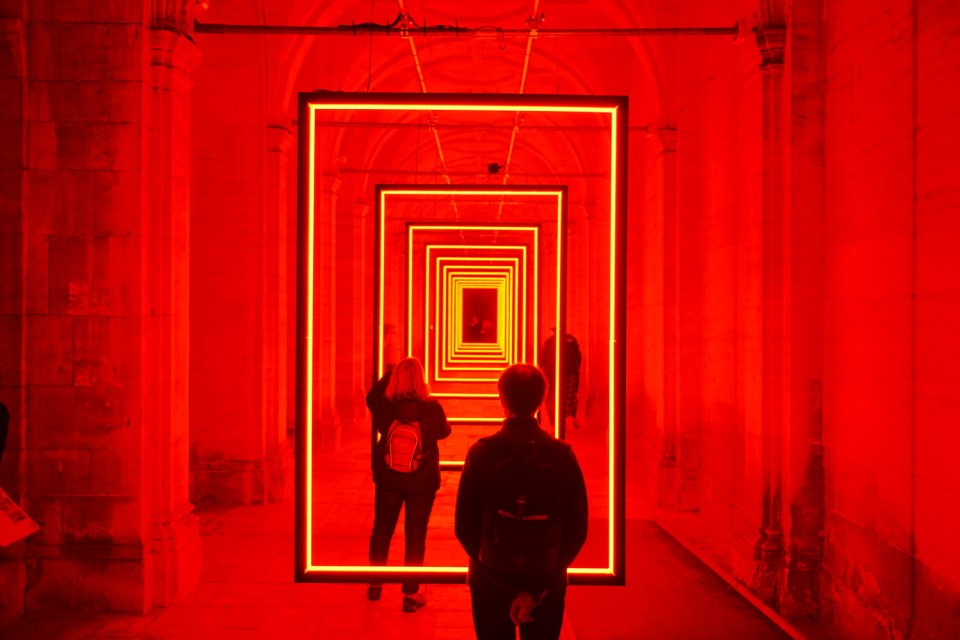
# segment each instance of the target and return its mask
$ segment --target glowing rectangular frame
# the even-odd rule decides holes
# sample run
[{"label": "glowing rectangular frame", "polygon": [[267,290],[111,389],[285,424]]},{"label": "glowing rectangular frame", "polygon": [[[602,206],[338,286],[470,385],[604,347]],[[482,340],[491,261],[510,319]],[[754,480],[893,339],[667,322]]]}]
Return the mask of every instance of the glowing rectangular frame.
[{"label": "glowing rectangular frame", "polygon": [[[458,256],[438,256],[434,259],[438,262],[455,262],[459,265],[468,262],[513,262],[515,271],[520,271],[521,264],[523,268],[523,277],[518,279],[521,286],[515,290],[515,305],[519,304],[520,299],[525,300],[528,280],[527,267],[527,247],[512,245],[426,245],[427,279],[426,290],[430,289],[430,276],[432,272],[429,267],[431,253],[433,249],[444,248],[469,249],[476,251],[488,250],[499,253],[504,251],[515,250],[522,252],[520,258],[501,255],[488,257]],[[503,353],[502,360],[507,361],[506,354],[502,348],[494,349],[488,349],[478,345],[471,347],[461,347],[465,350],[478,352],[497,351]],[[489,265],[478,265],[474,268],[475,272],[495,271],[502,268]],[[520,326],[522,331],[519,344],[526,344],[527,332],[526,322],[521,322]],[[412,302],[408,302],[408,319],[412,311]],[[523,306],[522,318],[527,319],[527,309]],[[429,323],[425,322],[425,333],[429,332]],[[426,312],[425,321],[430,313]],[[457,359],[451,355],[450,360]]]},{"label": "glowing rectangular frame", "polygon": [[[441,359],[444,371],[467,370],[482,370],[482,368],[456,367],[450,365],[460,361],[467,363],[496,362],[502,363],[501,370],[511,361],[510,353],[516,351],[516,340],[512,334],[517,332],[507,330],[509,319],[513,317],[513,308],[515,295],[512,273],[505,273],[496,278],[490,276],[478,277],[474,274],[458,273],[446,273],[447,289],[453,289],[452,301],[453,317],[447,317],[446,337],[445,341],[449,347]],[[498,306],[497,321],[497,343],[474,343],[464,341],[462,327],[464,290],[492,290],[497,293]],[[486,370],[494,370],[490,366]],[[501,305],[504,310],[500,313]]]},{"label": "glowing rectangular frame", "polygon": [[[533,233],[533,277],[530,281],[536,285],[539,279],[539,227],[523,225],[496,225],[408,224],[408,256],[407,271],[408,275],[407,298],[407,354],[411,353],[412,316],[413,300],[412,286],[414,233],[418,231],[480,230],[509,231],[527,231]],[[431,190],[430,194],[497,195],[513,195],[559,196],[558,205],[558,226],[562,219],[560,212],[564,206],[561,190],[544,190],[537,188],[518,191],[514,188],[484,187],[480,190],[460,187],[441,187],[442,190]],[[436,248],[494,250],[524,249],[525,256],[525,245],[428,245],[428,253],[430,247]],[[497,394],[463,392],[459,393],[433,392],[435,397],[483,397],[496,398]],[[537,362],[539,348],[538,344],[539,328],[537,322],[533,322],[533,363]],[[422,194],[423,190],[417,187],[405,189],[392,189],[389,194]],[[539,310],[539,287],[533,286],[533,310]],[[426,345],[426,337],[429,333],[429,311],[425,310],[424,320],[425,324],[424,332]],[[523,322],[522,344],[526,344],[526,322]],[[424,289],[429,290],[430,271],[428,266],[426,272],[427,282]],[[522,279],[524,299],[528,279],[526,275]],[[429,355],[425,352],[424,361],[425,368],[429,366]],[[558,251],[558,274],[560,269],[560,252]],[[457,383],[469,380],[456,379]],[[489,382],[485,379],[475,382]],[[475,419],[479,421],[487,421],[487,419]],[[526,319],[526,308],[523,315]]]},{"label": "glowing rectangular frame", "polygon": [[[458,368],[450,365],[459,362],[489,362],[500,363],[500,371],[517,359],[518,329],[515,324],[508,331],[506,326],[497,328],[504,333],[495,344],[483,344],[469,345],[459,342],[455,331],[455,321],[462,314],[461,295],[460,290],[468,283],[473,283],[478,288],[493,288],[498,290],[498,297],[505,308],[502,313],[498,312],[498,325],[503,325],[507,320],[520,315],[516,308],[519,303],[519,291],[513,266],[493,268],[476,267],[469,271],[457,265],[444,265],[443,261],[437,260],[437,269],[444,276],[438,280],[441,284],[441,292],[435,301],[434,315],[435,327],[441,317],[447,319],[444,335],[446,343],[442,352],[437,351],[440,336],[435,334],[434,347],[434,356],[441,363],[435,372],[434,380],[448,381],[440,376],[441,371],[480,370],[475,368]],[[454,291],[454,317],[447,316],[451,305],[446,294],[452,287]]]},{"label": "glowing rectangular frame", "polygon": [[[519,272],[519,258],[497,258],[496,261],[512,263],[509,270],[498,274],[497,268],[489,265],[479,265],[468,271],[452,272],[451,266],[444,266],[444,272],[448,275],[445,281],[454,285],[455,294],[454,305],[456,319],[463,320],[463,300],[464,290],[468,288],[496,289],[502,298],[502,287],[508,288],[512,305],[507,305],[504,309],[510,309],[512,317],[520,296],[520,287],[514,287],[512,282],[507,283],[508,276],[512,280],[514,272]],[[498,353],[500,360],[507,361],[507,355],[510,349],[505,342],[511,335],[506,329],[507,312],[501,313],[498,306],[497,321],[497,343],[487,343],[469,342],[465,340],[462,325],[452,324],[455,328],[452,332],[454,347],[448,359],[453,362],[461,358],[461,353],[468,353],[470,358],[486,353]],[[442,262],[456,262],[457,258],[438,258],[438,265]],[[517,344],[515,334],[512,343]],[[477,287],[467,287],[471,283]],[[495,273],[500,277],[494,278]],[[496,283],[489,286],[489,282]]]},{"label": "glowing rectangular frame", "polygon": [[[523,250],[523,258],[508,258],[504,256],[500,256],[485,258],[475,258],[463,256],[437,256],[435,259],[438,265],[448,262],[455,263],[449,266],[445,265],[445,270],[452,266],[463,268],[463,274],[477,274],[477,279],[483,279],[482,274],[502,272],[504,267],[485,264],[476,266],[468,270],[464,263],[471,262],[510,262],[513,271],[519,271],[521,262],[526,262],[526,247],[517,247]],[[498,334],[497,349],[485,348],[490,345],[482,345],[478,343],[470,343],[462,340],[462,331],[460,331],[461,338],[456,341],[457,350],[484,352],[494,350],[504,352],[503,344]],[[526,326],[522,326],[521,340],[525,340]],[[526,280],[520,279],[524,290],[526,290]],[[434,246],[427,246],[428,252],[434,248]],[[456,355],[452,354],[450,359],[455,361]],[[514,297],[520,296],[518,290]],[[426,262],[430,262],[429,254]]]},{"label": "glowing rectangular frame", "polygon": [[[507,302],[504,298],[505,290],[512,306],[516,301],[517,294],[515,284],[517,267],[512,264],[494,269],[480,266],[469,267],[455,259],[438,258],[435,262],[442,276],[438,281],[443,288],[444,293],[453,290],[452,298],[442,302],[444,311],[448,313],[452,307],[454,316],[462,318],[462,290],[466,284],[472,283],[479,288],[492,288],[498,290],[498,301]],[[454,324],[450,324],[451,328],[445,329],[447,340],[452,341],[451,347],[443,356],[442,361],[453,362],[461,358],[465,354],[497,354],[500,360],[506,362],[512,346],[517,343],[516,335],[517,331],[507,332],[505,326],[503,335],[498,335],[496,343],[467,343],[462,340],[462,330],[457,331]],[[498,332],[503,319],[498,309]],[[450,323],[455,318],[444,315]]]},{"label": "glowing rectangular frame", "polygon": [[[315,565],[312,560],[312,414],[315,192],[316,112],[391,111],[437,112],[452,111],[515,113],[523,112],[596,114],[610,116],[609,195],[610,229],[610,305],[608,351],[609,374],[608,465],[610,473],[608,492],[608,566],[570,569],[568,573],[571,584],[623,585],[625,578],[624,538],[625,534],[625,414],[625,277],[626,219],[627,98],[622,96],[582,96],[482,94],[396,94],[316,92],[299,94],[300,143],[298,149],[298,288],[296,352],[296,406],[297,448],[294,576],[296,581],[335,582],[400,582],[412,576],[422,582],[464,582],[466,566],[390,567]],[[382,303],[377,310],[377,327],[382,329]],[[556,327],[561,336],[566,329],[562,321]],[[560,344],[557,340],[557,363],[561,363]],[[382,372],[382,354],[377,357]],[[558,233],[558,242],[562,241],[564,233]],[[558,302],[564,292],[558,290]]]},{"label": "glowing rectangular frame", "polygon": [[[413,269],[413,233],[418,230],[505,230],[509,231],[530,230],[534,232],[534,251],[533,255],[534,275],[533,283],[537,283],[539,252],[539,228],[530,226],[518,226],[502,225],[498,226],[476,225],[408,225],[408,253],[407,271],[408,275],[407,296],[407,320],[408,328],[406,334],[407,354],[411,356],[413,293],[412,277]],[[514,249],[522,249],[526,255],[525,246],[507,245],[470,245],[427,245],[426,291],[430,288],[429,254],[432,248],[487,250],[496,251]],[[465,195],[519,195],[515,189],[486,189],[481,191],[452,187],[441,192]],[[559,191],[518,192],[523,195],[559,195]],[[386,193],[423,193],[422,189],[410,189],[406,191],[392,190]],[[429,312],[425,312],[425,343],[429,330]],[[534,286],[534,309],[538,308],[538,291]],[[429,360],[429,353],[425,352],[424,358],[425,368]],[[538,336],[536,323],[534,323],[534,342]],[[495,258],[477,258],[476,261],[487,261]],[[527,278],[522,280],[525,291]],[[377,371],[382,373],[382,361]],[[429,368],[425,371],[429,380]],[[523,328],[525,341],[526,324]],[[470,257],[459,257],[466,261]],[[557,206],[563,206],[560,201]],[[430,191],[435,195],[437,191]],[[381,359],[383,354],[378,354]]]}]

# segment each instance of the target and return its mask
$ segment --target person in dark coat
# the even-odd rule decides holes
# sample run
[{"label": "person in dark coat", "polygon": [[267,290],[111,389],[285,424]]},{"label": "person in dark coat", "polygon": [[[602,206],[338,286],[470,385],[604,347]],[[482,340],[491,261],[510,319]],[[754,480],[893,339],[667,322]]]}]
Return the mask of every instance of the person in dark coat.
[{"label": "person in dark coat", "polygon": [[[529,364],[517,364],[506,369],[499,379],[498,390],[506,418],[499,432],[474,442],[467,453],[459,484],[455,515],[455,534],[469,557],[468,583],[470,587],[474,625],[479,640],[514,639],[517,625],[522,639],[557,639],[561,630],[567,581],[566,574],[586,540],[588,516],[587,496],[582,471],[570,445],[557,439],[541,429],[534,415],[543,399],[547,383],[542,371]],[[525,477],[522,493],[532,502],[535,496],[551,506],[549,518],[555,523],[543,540],[529,540],[522,548],[535,549],[538,545],[556,550],[543,554],[551,560],[536,570],[506,570],[491,563],[489,521],[504,512],[498,509],[505,484],[513,484],[518,477]],[[527,567],[540,560],[513,557],[518,566]],[[505,472],[523,465],[530,470],[525,476]]]},{"label": "person in dark coat", "polygon": [[[373,425],[379,435],[379,443],[375,448],[372,461],[373,478],[376,486],[374,523],[369,546],[369,560],[372,565],[386,565],[391,539],[397,524],[401,507],[405,508],[405,566],[423,566],[428,522],[440,483],[439,449],[437,441],[447,437],[451,430],[444,411],[440,404],[431,398],[420,362],[413,357],[401,360],[376,383],[366,396],[366,403],[372,414]],[[416,420],[420,428],[421,446],[419,462],[416,468],[408,472],[395,471],[387,465],[385,448],[389,427],[397,419],[407,422]],[[414,612],[426,603],[417,582],[403,582],[403,611]],[[370,584],[367,593],[369,600],[380,599],[382,584]]]},{"label": "person in dark coat", "polygon": [[[559,382],[563,410],[566,417],[565,422],[571,423],[575,430],[580,427],[577,420],[578,404],[578,397],[582,356],[578,341],[572,334],[567,333],[561,347],[564,366],[563,377]],[[554,387],[554,383],[556,368],[556,335],[551,335],[544,343],[541,361],[542,369],[548,380],[548,388],[546,401],[547,411],[551,424],[555,426],[555,400],[557,391]],[[566,424],[560,425],[559,433],[563,439],[566,430]],[[557,331],[553,326],[552,331]]]}]

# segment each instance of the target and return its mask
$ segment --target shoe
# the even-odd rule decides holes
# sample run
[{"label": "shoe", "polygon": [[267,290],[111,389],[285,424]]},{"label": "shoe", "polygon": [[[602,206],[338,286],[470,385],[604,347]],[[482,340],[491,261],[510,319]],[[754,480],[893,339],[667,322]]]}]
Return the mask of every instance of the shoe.
[{"label": "shoe", "polygon": [[367,590],[367,599],[373,601],[379,600],[381,598],[382,588],[382,584],[369,584]]},{"label": "shoe", "polygon": [[402,608],[403,612],[411,613],[416,611],[427,603],[424,595],[420,593],[414,593],[416,594],[404,595]]}]

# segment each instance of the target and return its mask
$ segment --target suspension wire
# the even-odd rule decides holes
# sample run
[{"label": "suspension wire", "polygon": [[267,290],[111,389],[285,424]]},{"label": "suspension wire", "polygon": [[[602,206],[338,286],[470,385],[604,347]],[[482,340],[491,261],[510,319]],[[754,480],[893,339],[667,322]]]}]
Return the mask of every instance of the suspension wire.
[{"label": "suspension wire", "polygon": [[[366,91],[370,92],[372,77],[372,64],[373,48],[374,34],[371,30],[369,39],[368,62],[368,77]],[[371,0],[371,20],[373,19],[375,11],[375,0]]]},{"label": "suspension wire", "polygon": [[[543,22],[543,14],[538,14],[540,0],[534,0],[532,12],[527,21],[529,28],[518,93],[523,95],[527,79],[534,40],[537,38],[538,27]],[[502,185],[506,186],[510,176],[510,170],[517,137],[522,119],[522,112],[517,111],[515,115],[503,171]],[[505,198],[501,196],[497,213],[497,221],[501,221]]]},{"label": "suspension wire", "polygon": [[[415,42],[410,32],[410,25],[417,26],[408,15],[403,0],[397,0],[400,13],[394,23],[398,21],[401,27],[401,37],[408,40],[421,91],[424,94],[428,93],[422,66]],[[447,185],[452,185],[442,146],[439,132],[436,125],[438,115],[428,110],[429,126],[434,138],[441,172],[443,178]],[[459,214],[455,200],[451,198],[450,202],[456,219],[459,220]]]}]

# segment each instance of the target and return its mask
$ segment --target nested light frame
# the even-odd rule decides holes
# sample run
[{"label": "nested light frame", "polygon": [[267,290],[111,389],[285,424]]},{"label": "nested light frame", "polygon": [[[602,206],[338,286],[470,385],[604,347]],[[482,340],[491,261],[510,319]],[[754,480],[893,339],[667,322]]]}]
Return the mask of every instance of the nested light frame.
[{"label": "nested light frame", "polygon": [[[510,263],[508,268],[479,265],[472,269],[466,270],[459,268],[463,263],[454,259],[438,259],[437,263],[452,262],[456,264],[443,266],[445,287],[453,289],[453,310],[455,317],[450,319],[451,324],[448,330],[448,339],[452,340],[452,347],[446,357],[446,361],[453,362],[463,358],[471,361],[475,358],[508,362],[508,354],[513,350],[515,360],[517,344],[524,340],[523,332],[518,342],[516,331],[508,332],[506,327],[513,326],[507,319],[515,316],[522,317],[516,308],[520,301],[517,282],[522,280],[517,258],[496,261]],[[497,294],[497,333],[495,342],[481,342],[465,339],[464,328],[466,291],[495,290]]]},{"label": "nested light frame", "polygon": [[[457,272],[447,267],[445,271],[445,290],[452,290],[452,296],[442,296],[445,313],[440,315],[447,319],[444,330],[446,347],[441,357],[442,367],[437,371],[482,370],[469,365],[476,364],[499,364],[501,369],[516,360],[516,327],[510,323],[514,315],[516,296],[512,273],[478,275],[470,272]],[[465,341],[463,331],[465,290],[490,290],[496,292],[497,304],[496,343]],[[454,366],[458,361],[469,366]],[[484,370],[496,370],[488,366]]]},{"label": "nested light frame", "polygon": [[[526,319],[517,307],[523,302],[517,280],[521,279],[514,264],[503,267],[474,267],[470,270],[460,268],[461,262],[454,265],[445,265],[443,260],[438,260],[436,270],[442,272],[436,275],[440,285],[438,295],[434,299],[434,327],[441,327],[443,336],[439,330],[434,337],[434,356],[437,360],[435,378],[439,381],[465,381],[469,378],[449,378],[442,376],[445,371],[500,370],[517,361],[519,346],[527,347],[524,341],[525,333],[518,328],[519,322],[513,322],[513,318]],[[468,285],[476,285],[471,288],[492,288],[498,291],[498,329],[497,344],[462,343],[462,291]],[[517,259],[505,259],[510,261],[515,263]],[[489,365],[483,369],[482,364]]]},{"label": "nested light frame", "polygon": [[[460,359],[462,353],[470,354],[468,358],[480,357],[484,354],[497,354],[496,359],[503,363],[516,362],[518,345],[526,345],[527,334],[525,306],[520,303],[526,300],[526,274],[524,269],[526,261],[526,247],[516,247],[522,251],[520,258],[501,256],[487,258],[447,257],[437,257],[438,266],[449,261],[455,265],[444,265],[444,272],[448,275],[442,280],[446,288],[454,284],[454,309],[462,321],[463,305],[463,289],[467,288],[467,282],[463,279],[464,273],[474,277],[479,288],[484,288],[483,281],[492,280],[491,274],[500,274],[498,281],[509,280],[507,284],[509,305],[502,307],[498,306],[498,332],[496,345],[489,343],[468,342],[464,339],[462,325],[453,333],[454,345],[447,358],[451,363]],[[500,334],[502,324],[511,325],[505,320],[508,313],[511,317],[516,316],[518,320],[514,327],[520,326],[518,339],[516,331],[506,334]],[[488,264],[479,264],[469,271],[460,270],[454,271],[455,267],[459,267],[468,261]],[[495,266],[489,263],[502,263],[507,265],[506,269],[502,266]],[[504,344],[508,336],[512,339],[512,345]],[[497,246],[498,250],[508,248]]]},{"label": "nested light frame", "polygon": [[[529,245],[426,244],[424,249],[426,256],[424,291],[429,293],[423,298],[426,305],[430,302],[429,292],[433,292],[435,306],[432,314],[428,308],[424,312],[424,335],[429,336],[430,319],[432,315],[435,327],[442,327],[440,305],[442,294],[436,294],[438,290],[446,293],[446,280],[432,268],[432,263],[437,262],[438,266],[447,261],[462,264],[470,262],[483,263],[513,261],[518,272],[516,280],[521,284],[517,293],[521,298],[513,297],[513,305],[519,307],[521,333],[519,338],[520,352],[525,353],[530,352],[535,360],[537,356],[537,327],[536,320],[539,316],[539,291],[536,285],[539,269],[539,246],[540,228],[535,226],[500,225],[496,226],[475,225],[465,228],[469,230],[523,232],[531,234]],[[409,225],[408,271],[412,273],[416,233],[422,231],[448,231],[459,234],[466,229],[460,225]],[[424,362],[429,363],[443,351],[443,359],[449,362],[458,361],[457,353],[446,356],[445,344],[439,341],[439,330],[435,336],[432,357],[429,347],[431,341],[424,339]],[[433,394],[439,397],[480,397],[497,398],[497,393],[446,392],[438,391]],[[527,308],[519,302],[526,299],[528,289],[533,291],[533,307],[530,315],[534,320],[531,335],[527,334]],[[475,256],[432,256],[433,252],[440,249],[476,252]],[[436,376],[440,382],[489,382],[490,378],[445,378]],[[413,288],[412,281],[408,289],[408,322],[412,332]],[[528,246],[532,248],[532,276],[527,252]],[[474,271],[497,270],[478,264]],[[503,365],[497,370],[501,370],[509,363],[505,354],[501,361]],[[511,252],[519,253],[519,259],[506,257]],[[479,347],[471,350],[481,352],[493,352]],[[495,255],[480,257],[480,253],[490,253]],[[427,370],[428,379],[433,373]],[[445,366],[450,370],[456,370],[451,366]]]},{"label": "nested light frame", "polygon": [[[504,264],[494,267],[483,265],[469,266],[468,262],[479,262],[480,260],[466,260],[462,257],[448,258],[435,259],[434,280],[439,286],[439,295],[434,300],[434,320],[446,319],[447,323],[442,323],[446,348],[442,350],[442,362],[454,362],[464,357],[471,358],[476,355],[487,354],[504,363],[509,361],[510,352],[521,338],[517,337],[518,329],[514,326],[512,331],[507,331],[505,314],[516,315],[513,308],[519,303],[517,282],[518,278],[516,259],[495,260]],[[492,288],[498,291],[498,331],[502,331],[495,343],[464,343],[462,328],[457,329],[454,320],[463,318],[463,290],[468,283],[476,284],[476,288]],[[435,340],[435,357],[439,356]]]},{"label": "nested light frame", "polygon": [[[624,538],[625,534],[625,355],[626,287],[625,274],[626,224],[627,98],[623,96],[570,96],[552,95],[373,93],[319,92],[299,94],[300,138],[298,149],[298,274],[296,398],[297,453],[294,574],[297,581],[328,582],[400,582],[410,578],[425,582],[462,582],[466,575],[466,566],[381,567],[314,564],[311,540],[313,500],[312,472],[313,420],[313,323],[315,246],[317,113],[388,112],[465,112],[593,114],[609,118],[609,244],[608,423],[608,555],[606,567],[571,568],[568,573],[571,584],[623,585],[625,578]],[[382,299],[377,298],[376,324],[381,333],[376,336],[377,370],[382,371],[382,352],[378,346],[382,331]],[[566,333],[562,315],[556,329],[559,335]],[[557,363],[561,364],[560,341],[557,341]]]}]

